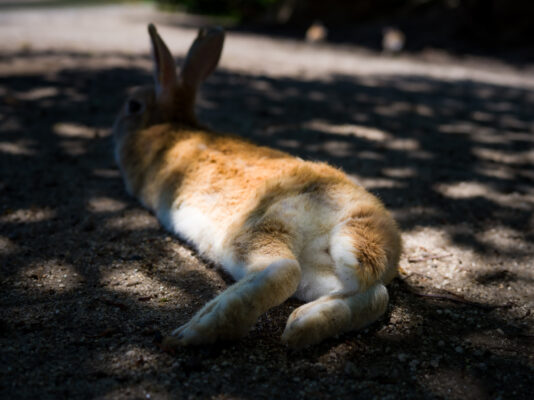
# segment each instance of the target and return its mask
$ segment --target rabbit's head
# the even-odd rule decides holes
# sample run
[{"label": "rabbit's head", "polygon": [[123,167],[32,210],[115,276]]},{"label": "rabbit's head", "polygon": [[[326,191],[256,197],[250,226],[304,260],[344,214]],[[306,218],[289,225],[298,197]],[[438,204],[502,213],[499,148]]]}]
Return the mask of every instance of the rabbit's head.
[{"label": "rabbit's head", "polygon": [[197,90],[200,83],[208,77],[218,64],[224,41],[224,31],[219,28],[201,29],[189,50],[179,74],[176,70],[176,65],[168,48],[157,32],[155,26],[150,23],[148,30],[152,46],[152,51],[154,63],[154,85],[137,88],[132,91],[122,108],[115,122],[113,129],[113,134],[116,141],[120,142],[126,137],[155,124],[166,123],[172,123],[192,127],[197,126],[194,110],[194,104]]}]

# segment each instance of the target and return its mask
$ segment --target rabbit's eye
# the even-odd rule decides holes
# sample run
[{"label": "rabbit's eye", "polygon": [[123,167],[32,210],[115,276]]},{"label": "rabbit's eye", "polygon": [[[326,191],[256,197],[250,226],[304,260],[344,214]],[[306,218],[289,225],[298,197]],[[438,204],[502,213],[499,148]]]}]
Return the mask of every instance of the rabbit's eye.
[{"label": "rabbit's eye", "polygon": [[126,110],[128,115],[133,115],[138,114],[143,111],[144,107],[143,103],[141,101],[134,99],[130,99],[127,104]]}]

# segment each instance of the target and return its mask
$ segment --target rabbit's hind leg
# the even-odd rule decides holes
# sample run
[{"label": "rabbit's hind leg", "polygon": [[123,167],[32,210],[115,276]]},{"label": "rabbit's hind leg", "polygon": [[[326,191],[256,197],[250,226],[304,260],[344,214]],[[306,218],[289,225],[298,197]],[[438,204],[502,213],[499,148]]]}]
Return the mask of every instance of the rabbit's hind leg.
[{"label": "rabbit's hind leg", "polygon": [[249,270],[245,277],[230,287],[203,307],[189,322],[174,331],[167,340],[167,344],[171,346],[188,345],[211,343],[221,339],[234,339],[246,335],[259,316],[271,308],[280,304],[292,295],[297,288],[301,273],[299,263],[294,259],[263,255]]},{"label": "rabbit's hind leg", "polygon": [[294,348],[302,348],[319,342],[326,338],[348,331],[363,328],[376,320],[385,312],[389,298],[386,287],[380,282],[368,288],[365,292],[354,294],[335,294],[323,296],[294,310],[288,319],[282,338],[283,342]]}]

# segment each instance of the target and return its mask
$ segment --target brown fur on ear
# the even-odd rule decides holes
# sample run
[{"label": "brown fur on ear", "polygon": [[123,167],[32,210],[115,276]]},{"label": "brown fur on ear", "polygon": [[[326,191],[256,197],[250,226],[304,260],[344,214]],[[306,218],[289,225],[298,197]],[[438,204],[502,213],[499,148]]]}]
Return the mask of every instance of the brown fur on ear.
[{"label": "brown fur on ear", "polygon": [[172,56],[168,48],[157,32],[156,28],[153,24],[149,24],[148,29],[151,41],[154,61],[154,75],[157,98],[160,103],[165,103],[172,102],[173,92],[176,85],[176,66]]},{"label": "brown fur on ear", "polygon": [[178,122],[191,127],[198,126],[194,111],[195,98],[198,87],[213,71],[217,65],[222,51],[224,40],[224,31],[220,28],[201,29],[197,37],[190,48],[183,66],[179,83],[177,78],[175,62],[167,46],[153,24],[149,24],[148,29],[151,41],[154,64],[154,77],[156,92],[156,97],[160,119],[167,122]]},{"label": "brown fur on ear", "polygon": [[197,37],[191,46],[186,57],[181,73],[181,81],[182,85],[195,91],[202,82],[211,74],[218,64],[222,52],[224,41],[224,31],[220,28],[203,28],[199,30]]}]

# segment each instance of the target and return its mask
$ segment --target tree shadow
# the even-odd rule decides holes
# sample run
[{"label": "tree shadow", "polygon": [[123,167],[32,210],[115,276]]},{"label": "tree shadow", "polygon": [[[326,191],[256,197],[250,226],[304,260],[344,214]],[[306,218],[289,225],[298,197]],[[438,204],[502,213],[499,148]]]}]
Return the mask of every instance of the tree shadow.
[{"label": "tree shadow", "polygon": [[[365,332],[347,334],[301,352],[289,352],[278,342],[288,314],[300,303],[292,299],[263,316],[248,337],[239,342],[179,350],[173,357],[157,349],[153,341],[159,330],[168,332],[186,321],[192,313],[226,287],[229,281],[182,243],[168,235],[136,200],[127,196],[112,157],[109,127],[129,87],[151,81],[150,72],[139,66],[148,58],[113,54],[136,67],[96,67],[89,53],[0,53],[2,61],[14,58],[37,64],[44,58],[71,60],[76,67],[54,68],[35,74],[11,73],[0,76],[0,259],[2,284],[0,334],[2,374],[0,391],[6,398],[113,397],[116,390],[127,387],[122,397],[164,396],[205,398],[218,396],[286,398],[302,396],[352,398],[355,392],[362,399],[385,393],[443,398],[458,383],[479,388],[480,398],[497,396],[513,386],[518,398],[529,395],[530,362],[521,353],[530,340],[523,325],[512,325],[503,310],[481,311],[472,306],[447,306],[415,297],[401,281],[392,286],[391,313]],[[448,82],[412,76],[355,77],[334,75],[321,81],[281,79],[219,71],[205,86],[199,105],[200,118],[220,130],[230,131],[310,160],[325,160],[343,169],[369,187],[395,213],[404,231],[427,227],[443,230],[451,242],[483,256],[497,251],[504,261],[533,256],[526,246],[495,247],[477,234],[496,225],[518,234],[521,244],[532,241],[533,115],[534,95],[527,89],[463,81]],[[448,344],[438,367],[429,367],[441,339]],[[429,380],[428,371],[444,381],[434,388]],[[480,278],[486,283],[495,281],[494,275]],[[502,369],[513,373],[500,378]],[[399,354],[410,353],[403,362]]]}]

